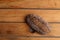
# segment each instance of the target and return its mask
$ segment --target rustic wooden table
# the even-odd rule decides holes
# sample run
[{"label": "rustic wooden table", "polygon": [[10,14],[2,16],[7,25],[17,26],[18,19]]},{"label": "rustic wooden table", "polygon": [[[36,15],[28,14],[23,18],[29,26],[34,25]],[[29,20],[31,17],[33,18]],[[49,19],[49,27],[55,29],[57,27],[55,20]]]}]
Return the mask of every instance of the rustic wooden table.
[{"label": "rustic wooden table", "polygon": [[[0,40],[60,40],[60,0],[0,0],[0,32],[1,36],[0,34]],[[29,27],[28,26],[25,22],[25,20],[24,20],[26,15],[28,15],[29,14],[35,14],[40,16],[48,22],[49,22],[49,24],[51,27],[51,32],[49,34],[43,35],[36,33],[32,33],[29,31]]]}]

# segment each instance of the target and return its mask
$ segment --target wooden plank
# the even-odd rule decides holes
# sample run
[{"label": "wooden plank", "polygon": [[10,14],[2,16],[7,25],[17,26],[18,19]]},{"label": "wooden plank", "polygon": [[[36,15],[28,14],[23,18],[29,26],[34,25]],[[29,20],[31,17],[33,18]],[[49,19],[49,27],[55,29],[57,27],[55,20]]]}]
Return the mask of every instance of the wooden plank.
[{"label": "wooden plank", "polygon": [[20,38],[16,40],[57,40],[55,39],[60,40],[60,38]]},{"label": "wooden plank", "polygon": [[24,20],[26,16],[26,15],[31,14],[35,14],[42,17],[44,19],[48,22],[60,22],[60,10],[26,10],[14,9],[0,9],[0,22],[6,22],[4,21],[9,22],[25,22],[25,20]]},{"label": "wooden plank", "polygon": [[0,8],[60,8],[60,0],[0,0]]},{"label": "wooden plank", "polygon": [[[3,36],[0,35],[0,40],[56,40],[57,39],[57,40],[60,40],[60,38],[55,38],[55,37],[52,38],[49,38],[47,37],[47,38],[41,38],[41,37],[16,37],[17,34],[18,36],[23,36],[24,35],[24,36],[60,36],[59,28],[60,28],[60,24],[50,24],[51,27],[52,29],[51,33],[45,35],[41,35],[37,33],[30,33],[28,25],[26,25],[26,23],[0,23],[0,34],[3,34]],[[8,36],[8,34],[12,34],[10,36]],[[14,37],[10,37],[10,36],[14,36]],[[5,37],[4,35],[6,35]],[[15,37],[15,38],[14,37]]]},{"label": "wooden plank", "polygon": [[35,33],[31,33],[29,29],[29,26],[25,23],[0,23],[0,34],[8,36],[8,35],[13,36],[60,36],[60,30],[59,32],[60,28],[60,24],[49,24],[51,27],[51,32],[45,35],[42,35],[36,32]]},{"label": "wooden plank", "polygon": [[6,38],[0,38],[2,40],[57,40],[55,39],[60,40],[60,38],[28,38],[30,37],[26,38],[8,38],[4,37]]}]

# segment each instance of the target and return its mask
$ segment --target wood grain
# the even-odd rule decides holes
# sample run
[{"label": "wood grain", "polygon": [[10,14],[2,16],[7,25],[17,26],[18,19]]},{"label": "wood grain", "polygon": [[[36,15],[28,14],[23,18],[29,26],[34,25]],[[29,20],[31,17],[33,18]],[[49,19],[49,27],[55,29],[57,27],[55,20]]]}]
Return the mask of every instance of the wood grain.
[{"label": "wood grain", "polygon": [[[60,40],[60,31],[59,30],[60,30],[60,10],[41,10],[39,8],[51,8],[51,9],[54,8],[54,9],[57,9],[58,8],[59,9],[60,8],[60,0],[0,0],[0,8],[8,8],[8,9],[0,9],[0,40]],[[24,23],[25,22],[25,17],[26,17],[26,15],[28,15],[28,14],[35,14],[42,17],[44,20],[46,20],[47,22],[52,22],[52,23],[49,23],[50,26],[51,28],[51,32],[45,35],[41,35],[41,34],[39,34],[36,32],[35,33],[32,33],[30,32],[29,27],[26,23]],[[20,37],[20,36],[33,36],[33,37]],[[45,38],[41,38],[41,36],[48,36],[48,37]],[[52,38],[52,37],[49,36],[56,36]],[[32,8],[37,8],[34,10]],[[14,9],[10,9],[10,8],[14,8]],[[16,9],[16,8],[20,8],[20,9]],[[24,8],[28,8],[28,9],[24,9]],[[55,37],[59,37],[59,38],[55,38]],[[38,8],[39,10],[36,10]],[[23,9],[21,9],[22,7]],[[49,39],[48,37],[50,37]],[[19,36],[17,37],[17,36]],[[14,37],[16,37],[14,38]],[[31,8],[31,9],[30,8]],[[54,22],[54,23],[53,23]]]},{"label": "wood grain", "polygon": [[29,40],[57,40],[55,39],[60,40],[60,38],[21,38],[16,40],[26,40],[24,39]]},{"label": "wood grain", "polygon": [[35,14],[42,17],[42,18],[48,22],[60,22],[60,10],[24,10],[20,9],[22,10],[18,9],[0,9],[0,22],[6,22],[4,21],[9,22],[25,22],[25,20],[24,20],[26,16],[26,15],[31,14]]},{"label": "wood grain", "polygon": [[60,38],[28,38],[30,37],[26,38],[10,38],[2,37],[4,38],[0,38],[0,40],[57,40],[55,39],[60,40]]},{"label": "wood grain", "polygon": [[51,32],[45,35],[42,35],[36,32],[35,33],[31,33],[29,29],[29,26],[25,23],[0,23],[0,34],[7,35],[13,36],[11,35],[15,36],[13,35],[20,36],[60,36],[60,30],[59,32],[60,28],[60,24],[49,24],[51,29]]},{"label": "wood grain", "polygon": [[0,0],[0,8],[60,8],[60,0]]}]

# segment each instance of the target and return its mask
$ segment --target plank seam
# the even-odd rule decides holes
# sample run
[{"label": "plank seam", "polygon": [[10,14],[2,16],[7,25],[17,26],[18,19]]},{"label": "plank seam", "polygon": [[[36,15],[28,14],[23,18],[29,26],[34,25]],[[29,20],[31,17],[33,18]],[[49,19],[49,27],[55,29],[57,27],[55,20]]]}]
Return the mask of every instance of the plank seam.
[{"label": "plank seam", "polygon": [[17,9],[28,10],[60,10],[60,8],[0,8],[1,9]]}]

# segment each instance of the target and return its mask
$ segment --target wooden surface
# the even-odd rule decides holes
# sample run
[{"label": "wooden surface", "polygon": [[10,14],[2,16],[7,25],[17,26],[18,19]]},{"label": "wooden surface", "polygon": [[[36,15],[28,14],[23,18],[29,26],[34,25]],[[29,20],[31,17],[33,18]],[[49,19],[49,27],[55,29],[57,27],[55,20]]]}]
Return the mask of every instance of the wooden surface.
[{"label": "wooden surface", "polygon": [[[59,30],[60,30],[60,19],[59,18],[60,18],[60,10],[22,10],[22,9],[0,9],[0,34],[5,34],[1,36],[3,36],[6,35],[6,36],[11,35],[11,36],[13,35],[13,36],[19,36],[16,40],[20,40],[21,39],[21,40],[28,40],[28,39],[31,39],[31,40],[37,40],[37,39],[40,40],[40,39],[43,39],[44,40],[44,39],[50,40],[51,39],[53,40],[53,38],[55,38],[55,36],[58,37],[60,36],[60,31]],[[25,16],[29,14],[35,14],[42,17],[42,18],[45,19],[46,21],[49,22],[50,27],[51,26],[51,32],[45,35],[42,35],[37,33],[32,33],[30,32],[29,27],[25,22],[24,19],[25,19]],[[27,37],[27,38],[24,38],[24,37],[20,38],[20,36],[33,36],[33,38],[32,37],[30,38]],[[41,37],[41,36],[48,36],[47,38],[44,38],[44,39],[43,38],[38,38],[38,37]],[[53,38],[50,38],[48,39],[48,37],[50,37],[50,36],[54,36]],[[38,36],[37,38],[34,38],[35,37]],[[5,36],[4,38],[6,38],[7,39]],[[9,38],[8,39],[9,40]],[[11,38],[10,38],[11,39]],[[28,38],[28,39],[27,39]],[[5,40],[5,39],[4,39]],[[55,40],[55,39],[54,40]]]},{"label": "wooden surface", "polygon": [[60,8],[60,0],[0,0],[0,8]]},{"label": "wooden surface", "polygon": [[[60,40],[60,0],[0,0],[0,40]],[[25,19],[26,15],[28,15],[29,14],[35,14],[42,17],[42,18],[48,22],[51,28],[51,32],[45,35],[42,35],[35,32],[36,33],[31,33],[29,29],[29,26],[25,23]]]},{"label": "wooden surface", "polygon": [[0,9],[0,21],[5,21],[9,22],[7,21],[12,22],[26,22],[24,20],[26,15],[31,14],[35,14],[42,17],[44,19],[49,22],[60,22],[60,10],[28,10],[16,9]]},{"label": "wooden surface", "polygon": [[0,28],[0,34],[7,34],[5,35],[10,34],[14,34],[12,35],[16,34],[14,35],[25,36],[60,36],[60,31],[59,33],[60,25],[60,24],[53,24],[55,23],[49,24],[51,27],[52,32],[51,30],[51,32],[45,35],[43,35],[36,33],[31,33],[27,24],[25,23],[0,23],[0,26],[3,26],[1,27]]}]

